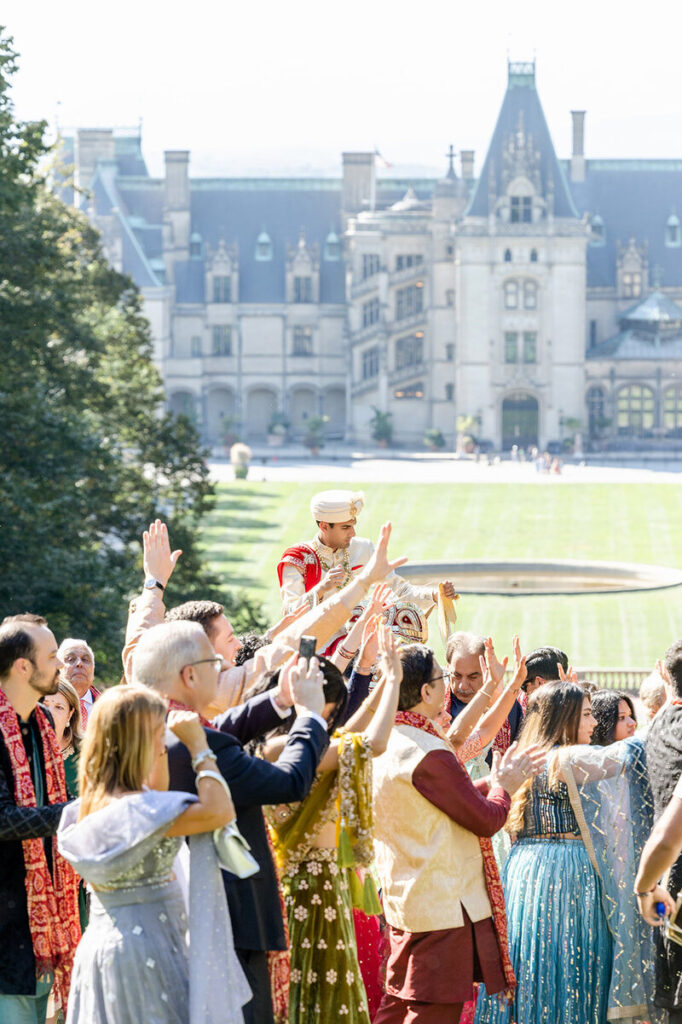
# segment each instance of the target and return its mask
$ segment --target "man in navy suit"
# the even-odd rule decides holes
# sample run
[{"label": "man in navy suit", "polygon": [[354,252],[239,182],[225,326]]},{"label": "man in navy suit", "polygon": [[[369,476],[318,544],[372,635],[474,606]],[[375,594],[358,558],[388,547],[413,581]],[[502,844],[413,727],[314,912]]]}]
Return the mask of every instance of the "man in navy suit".
[{"label": "man in navy suit", "polygon": [[[273,1016],[267,960],[267,950],[285,950],[286,946],[275,871],[265,831],[262,806],[300,801],[311,788],[320,758],[328,746],[327,726],[321,715],[324,705],[322,678],[316,658],[309,665],[300,661],[293,689],[295,720],[280,758],[274,764],[245,753],[242,744],[276,727],[290,711],[281,711],[270,690],[227,712],[210,724],[204,718],[207,746],[216,759],[218,769],[229,784],[239,827],[261,869],[247,880],[223,872],[236,949],[254,996],[244,1008],[244,1024],[271,1024]],[[203,715],[215,699],[222,658],[216,655],[210,641],[199,623],[177,621],[153,626],[140,637],[133,660],[133,681],[149,685],[169,698],[171,706],[189,709]],[[170,788],[196,793],[194,773],[188,750],[168,733]]]}]

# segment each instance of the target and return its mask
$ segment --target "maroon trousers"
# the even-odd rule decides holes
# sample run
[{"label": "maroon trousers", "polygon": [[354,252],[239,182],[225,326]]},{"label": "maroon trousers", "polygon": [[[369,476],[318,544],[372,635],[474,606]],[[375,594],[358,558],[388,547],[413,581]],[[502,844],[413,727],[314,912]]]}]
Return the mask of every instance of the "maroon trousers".
[{"label": "maroon trousers", "polygon": [[373,1024],[458,1024],[462,1008],[462,1003],[455,1004],[451,1003],[443,1004],[429,1003],[404,1000],[386,993],[383,998],[378,1012],[373,1020]]}]

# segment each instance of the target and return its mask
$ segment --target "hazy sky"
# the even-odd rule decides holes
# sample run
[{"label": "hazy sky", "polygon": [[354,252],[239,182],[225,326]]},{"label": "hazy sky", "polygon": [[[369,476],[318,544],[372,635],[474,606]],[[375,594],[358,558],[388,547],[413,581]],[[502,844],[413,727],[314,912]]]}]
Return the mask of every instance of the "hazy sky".
[{"label": "hazy sky", "polygon": [[476,150],[476,169],[480,168],[505,90],[507,53],[514,61],[536,57],[538,88],[559,157],[570,155],[570,109],[586,109],[586,156],[591,157],[682,157],[681,14],[674,3],[651,0],[638,9],[604,0],[574,0],[570,3],[497,0],[461,3],[429,0],[408,4],[395,0],[303,0],[219,3],[214,0],[117,0],[94,3],[90,0],[3,0],[0,17],[20,54],[20,73],[15,77],[14,100],[19,118],[43,118],[66,127],[143,124],[143,147],[152,174],[161,173],[163,149],[190,149],[192,174],[292,173],[339,172],[341,150],[378,148],[397,171],[406,166],[442,171],[448,145]]}]

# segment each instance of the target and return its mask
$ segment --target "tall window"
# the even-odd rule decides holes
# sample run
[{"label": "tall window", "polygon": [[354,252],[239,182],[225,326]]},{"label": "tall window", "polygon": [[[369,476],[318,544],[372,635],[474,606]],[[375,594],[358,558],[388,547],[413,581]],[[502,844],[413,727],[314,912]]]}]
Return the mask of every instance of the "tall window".
[{"label": "tall window", "polygon": [[524,308],[528,310],[534,310],[537,306],[537,284],[532,280],[525,280],[523,283],[523,300]]},{"label": "tall window", "polygon": [[597,343],[597,321],[593,319],[589,323],[589,347],[594,348]]},{"label": "tall window", "polygon": [[667,432],[680,436],[682,435],[682,389],[674,387],[666,390],[664,396],[664,426]]},{"label": "tall window", "polygon": [[420,331],[420,334],[409,335],[405,337],[398,339],[396,343],[395,362],[395,366],[397,370],[403,369],[407,367],[419,365],[423,362],[423,336]]},{"label": "tall window", "polygon": [[510,217],[511,223],[531,223],[532,219],[532,197],[528,196],[518,197],[511,197],[510,210]]},{"label": "tall window", "polygon": [[455,348],[454,344],[450,343],[446,345],[446,360],[453,363],[455,356]]},{"label": "tall window", "polygon": [[504,262],[512,262],[512,253],[510,249],[506,249],[504,253]]},{"label": "tall window", "polygon": [[212,329],[212,354],[215,356],[230,356],[232,353],[232,328],[228,325],[214,325]]},{"label": "tall window", "polygon": [[256,245],[255,257],[256,261],[271,261],[273,258],[273,246],[270,237],[266,231],[262,231],[258,237]]},{"label": "tall window", "polygon": [[504,349],[505,359],[505,363],[510,364],[516,363],[518,360],[518,332],[505,332],[504,339],[505,345]]},{"label": "tall window", "polygon": [[293,330],[293,345],[292,356],[313,356],[313,333],[311,327],[303,326],[295,326]]},{"label": "tall window", "polygon": [[378,346],[374,346],[365,350],[362,354],[362,377],[363,381],[371,379],[379,375],[379,369],[380,355]]},{"label": "tall window", "polygon": [[665,243],[666,247],[680,247],[682,241],[680,231],[680,221],[676,214],[672,213],[669,217],[666,224]]},{"label": "tall window", "polygon": [[622,296],[627,297],[636,298],[640,296],[642,291],[642,274],[639,272],[624,272],[622,275]]},{"label": "tall window", "polygon": [[299,303],[310,303],[313,301],[312,294],[312,278],[309,276],[298,276],[294,278],[294,302]]},{"label": "tall window", "polygon": [[532,364],[537,362],[537,334],[534,332],[523,332],[523,362],[527,364]]},{"label": "tall window", "polygon": [[622,388],[617,394],[617,421],[618,433],[622,435],[637,435],[652,429],[654,425],[654,393],[648,386],[634,384]]},{"label": "tall window", "polygon": [[362,261],[362,278],[365,280],[377,274],[380,269],[380,258],[378,254],[363,254]]},{"label": "tall window", "polygon": [[536,249],[532,249],[530,253],[530,262],[534,263],[538,262],[538,252]]},{"label": "tall window", "polygon": [[231,277],[227,275],[223,276],[213,276],[213,301],[216,303],[231,303]]},{"label": "tall window", "polygon": [[446,292],[446,306],[454,306],[455,302],[455,293],[454,289],[447,289]]},{"label": "tall window", "polygon": [[590,388],[587,393],[586,400],[588,415],[588,426],[590,437],[599,437],[603,432],[605,425],[606,396],[603,388],[596,386]]},{"label": "tall window", "polygon": [[362,305],[362,309],[363,329],[378,322],[380,318],[380,305],[377,297]]},{"label": "tall window", "polygon": [[504,289],[504,304],[506,309],[514,309],[518,308],[518,286],[516,280],[510,280],[505,282]]},{"label": "tall window", "polygon": [[416,285],[411,285],[401,289],[396,292],[396,319],[398,320],[419,314],[423,311],[423,286],[421,282]]},{"label": "tall window", "polygon": [[202,340],[201,336],[191,336],[190,347],[191,357],[196,358],[201,357],[202,353]]},{"label": "tall window", "polygon": [[396,271],[401,271],[405,269],[422,265],[423,261],[423,256],[420,254],[404,254],[396,256]]},{"label": "tall window", "polygon": [[454,401],[454,384],[448,383],[445,387],[445,393],[446,401]]}]

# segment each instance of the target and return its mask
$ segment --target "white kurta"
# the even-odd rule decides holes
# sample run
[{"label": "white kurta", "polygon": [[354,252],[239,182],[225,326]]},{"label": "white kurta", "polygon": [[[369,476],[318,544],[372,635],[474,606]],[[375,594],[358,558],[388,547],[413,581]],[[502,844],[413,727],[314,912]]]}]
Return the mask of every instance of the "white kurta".
[{"label": "white kurta", "polygon": [[[315,550],[323,565],[323,577],[329,569],[346,564],[351,570],[357,567],[365,567],[374,550],[374,545],[369,539],[353,537],[348,548],[334,550],[324,545],[316,538],[307,543]],[[305,603],[312,607],[325,598],[320,595],[321,583],[306,593],[303,576],[296,567],[286,564],[283,568],[281,591],[283,614],[289,613]],[[427,609],[434,603],[434,590],[429,587],[418,587],[411,584],[392,571],[384,581],[389,584],[394,594],[402,600],[413,603],[422,609]],[[333,593],[343,588],[344,584],[328,593]]]}]

